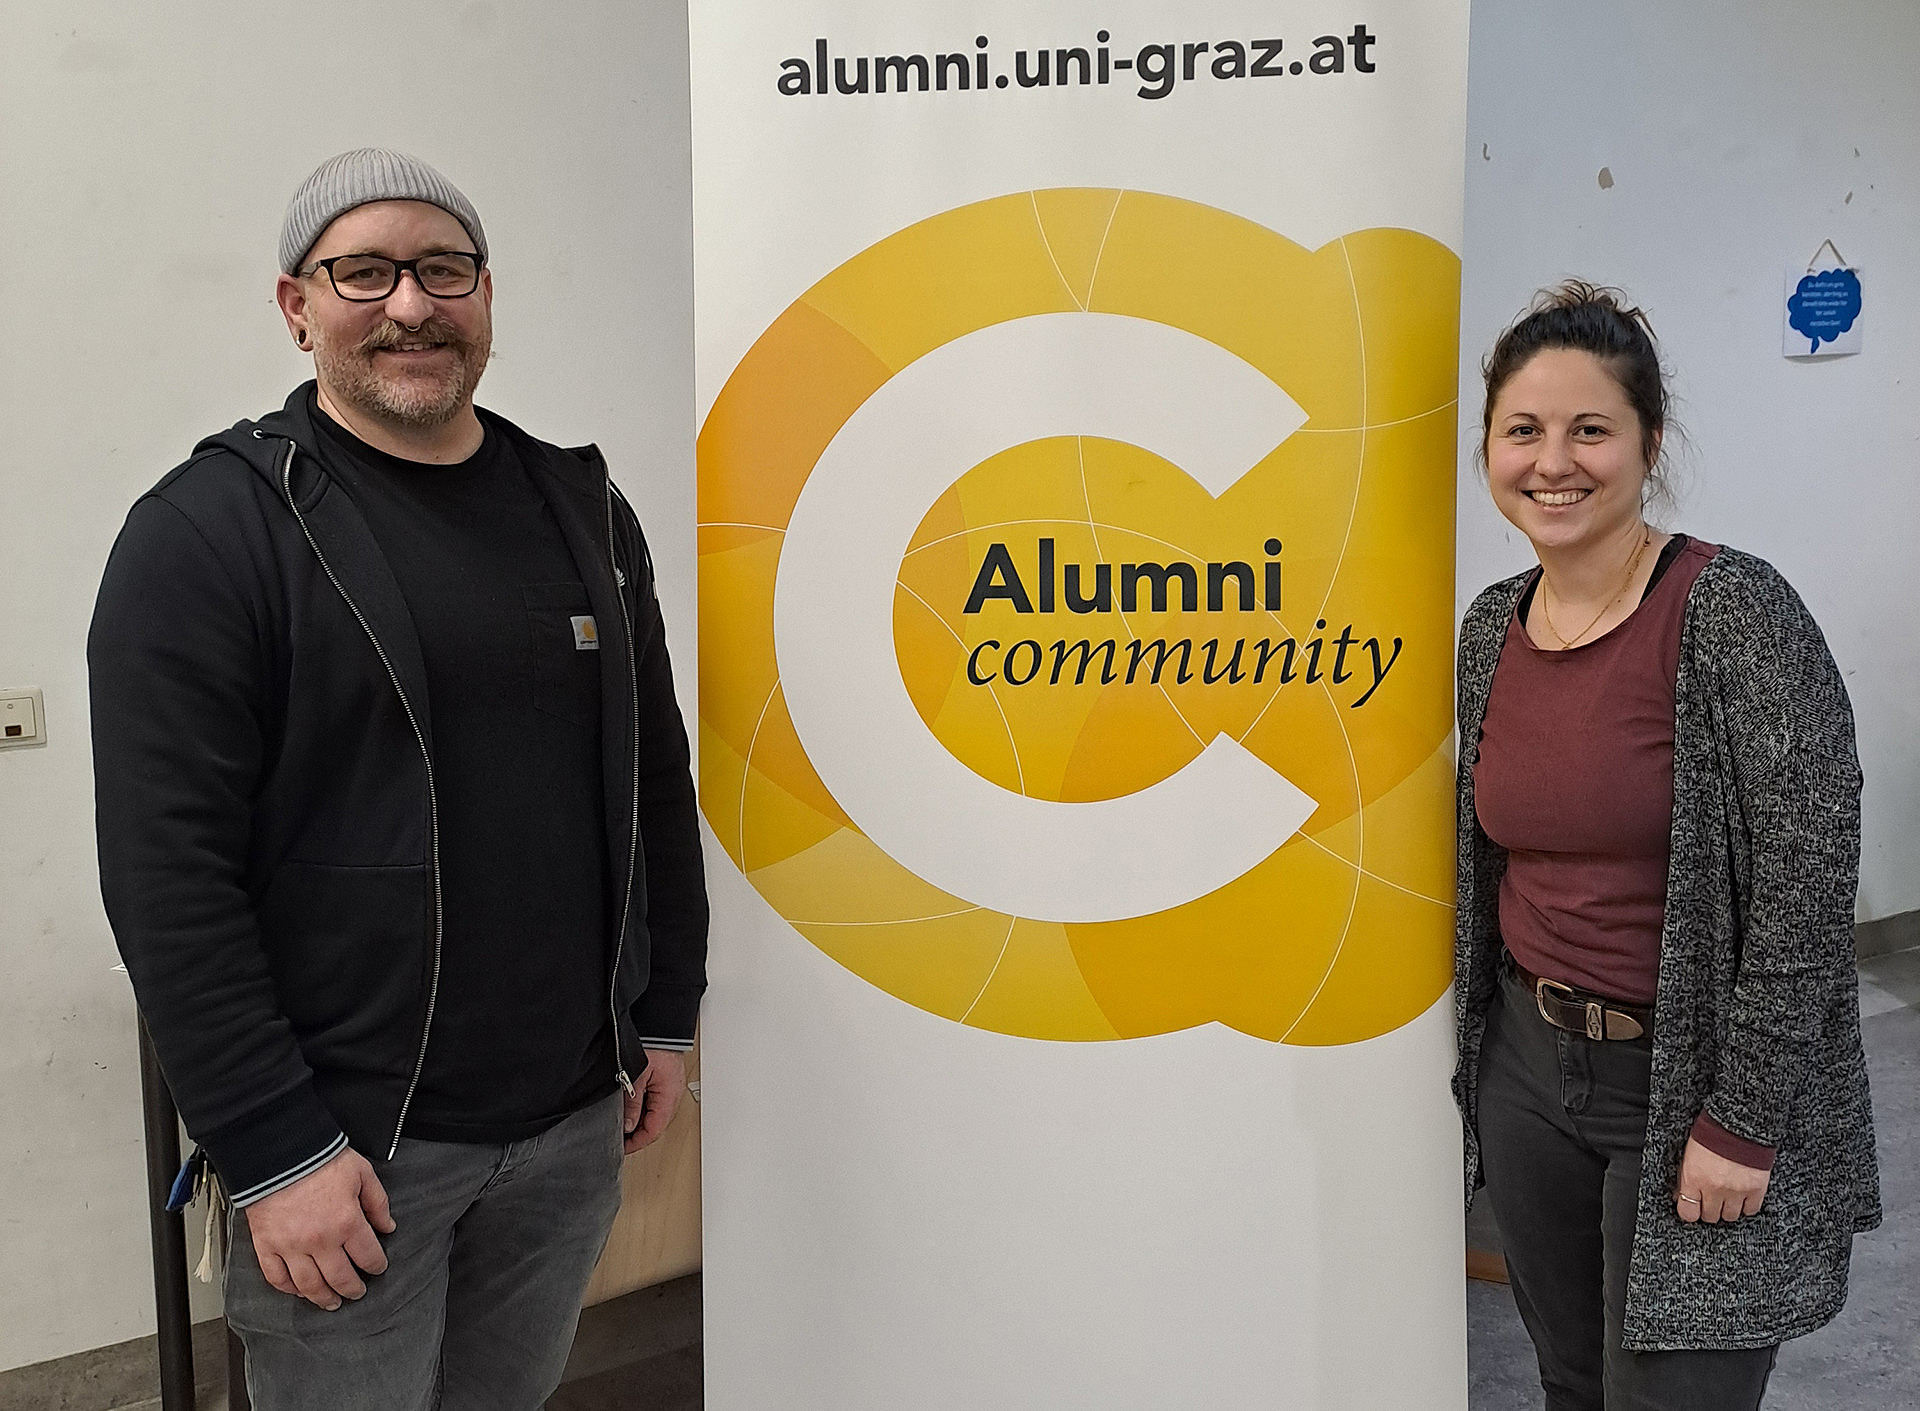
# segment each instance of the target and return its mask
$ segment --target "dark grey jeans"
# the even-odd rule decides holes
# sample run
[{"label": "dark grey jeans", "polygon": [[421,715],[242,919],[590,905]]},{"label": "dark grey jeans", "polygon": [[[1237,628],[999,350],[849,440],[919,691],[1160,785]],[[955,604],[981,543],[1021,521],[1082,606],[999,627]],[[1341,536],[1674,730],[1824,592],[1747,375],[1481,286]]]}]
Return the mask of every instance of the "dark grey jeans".
[{"label": "dark grey jeans", "polygon": [[244,1211],[235,1211],[225,1291],[227,1317],[248,1348],[248,1391],[258,1411],[537,1411],[560,1380],[588,1280],[619,1208],[622,1152],[621,1105],[618,1093],[566,1119],[540,1136],[502,1146],[402,1140],[393,1160],[375,1167],[390,1199],[395,1231],[382,1239],[390,1262],[386,1273],[367,1277],[368,1294],[329,1313],[266,1284],[253,1251]]},{"label": "dark grey jeans", "polygon": [[1778,1348],[1637,1352],[1622,1348],[1623,1316],[1647,1118],[1651,1039],[1597,1041],[1553,1027],[1541,1017],[1531,994],[1508,969],[1483,1040],[1478,1087],[1478,1124],[1486,1183],[1516,1303],[1536,1349],[1547,1411],[1752,1411],[1760,1405]]}]

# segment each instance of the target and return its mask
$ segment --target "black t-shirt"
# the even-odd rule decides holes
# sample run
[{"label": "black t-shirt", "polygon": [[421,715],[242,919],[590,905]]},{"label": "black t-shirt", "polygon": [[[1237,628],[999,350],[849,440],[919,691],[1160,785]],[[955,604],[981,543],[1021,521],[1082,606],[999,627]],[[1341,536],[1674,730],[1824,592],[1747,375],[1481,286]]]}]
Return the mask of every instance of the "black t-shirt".
[{"label": "black t-shirt", "polygon": [[391,456],[360,441],[315,406],[328,467],[358,505],[394,572],[417,629],[426,674],[442,879],[442,945],[439,983],[422,1076],[405,1121],[405,1135],[432,1140],[500,1143],[530,1137],[613,1090],[615,1079],[609,985],[608,872],[601,761],[600,655],[585,586],[551,510],[504,437],[489,428],[479,452],[458,465],[431,465]]}]

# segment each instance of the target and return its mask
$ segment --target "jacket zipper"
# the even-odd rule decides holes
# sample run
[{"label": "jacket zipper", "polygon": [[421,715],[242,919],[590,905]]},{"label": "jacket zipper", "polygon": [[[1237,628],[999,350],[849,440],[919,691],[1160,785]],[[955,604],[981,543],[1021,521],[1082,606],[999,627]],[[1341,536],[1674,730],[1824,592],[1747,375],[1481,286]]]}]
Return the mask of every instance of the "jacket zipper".
[{"label": "jacket zipper", "polygon": [[633,1082],[626,1070],[621,1053],[617,987],[618,968],[622,958],[639,848],[638,812],[640,789],[638,742],[638,692],[632,617],[627,608],[620,564],[614,534],[614,498],[616,493],[609,471],[607,477],[606,514],[609,560],[616,577],[616,594],[625,628],[626,659],[630,696],[630,751],[632,763],[629,856],[609,981],[609,1009],[612,1019],[617,1081],[629,1096],[634,1092]]},{"label": "jacket zipper", "polygon": [[441,969],[443,920],[437,796],[431,754],[417,717],[384,648],[365,617],[334,572],[308,526],[291,492],[290,475],[297,444],[289,440],[289,448],[281,473],[281,488],[290,508],[324,572],[363,629],[386,670],[398,696],[421,751],[426,771],[430,825],[430,856],[434,906],[433,961],[428,999],[414,1069],[401,1105],[387,1159],[394,1159],[405,1120],[421,1079],[437,997]]}]

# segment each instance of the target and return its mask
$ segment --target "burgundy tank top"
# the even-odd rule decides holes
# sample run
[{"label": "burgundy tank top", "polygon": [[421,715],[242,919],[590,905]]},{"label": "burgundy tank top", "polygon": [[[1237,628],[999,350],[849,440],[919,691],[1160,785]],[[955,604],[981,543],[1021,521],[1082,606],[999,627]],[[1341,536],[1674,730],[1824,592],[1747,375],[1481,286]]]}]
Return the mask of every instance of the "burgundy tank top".
[{"label": "burgundy tank top", "polygon": [[1689,539],[1679,546],[1628,619],[1602,637],[1563,651],[1541,650],[1529,638],[1521,621],[1533,584],[1515,608],[1493,679],[1474,768],[1475,813],[1488,837],[1507,851],[1508,865],[1498,896],[1503,941],[1523,966],[1539,975],[1626,1002],[1652,1004],[1656,993],[1671,833],[1675,694],[1682,620],[1689,591],[1718,546]]}]

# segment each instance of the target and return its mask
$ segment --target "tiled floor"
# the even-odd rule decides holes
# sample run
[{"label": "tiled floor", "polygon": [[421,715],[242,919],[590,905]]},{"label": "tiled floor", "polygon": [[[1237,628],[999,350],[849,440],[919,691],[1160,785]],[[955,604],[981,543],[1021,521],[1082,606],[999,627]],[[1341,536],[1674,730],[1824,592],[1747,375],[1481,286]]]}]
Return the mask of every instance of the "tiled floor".
[{"label": "tiled floor", "polygon": [[547,1411],[701,1411],[703,1400],[702,1346],[697,1342],[682,1349],[562,1385],[547,1403]]},{"label": "tiled floor", "polygon": [[700,1411],[703,1402],[700,1276],[695,1274],[589,1308],[583,1314],[561,1387],[547,1402],[547,1411]]}]

